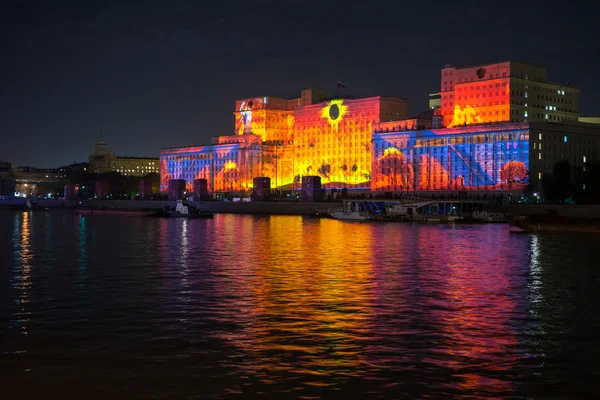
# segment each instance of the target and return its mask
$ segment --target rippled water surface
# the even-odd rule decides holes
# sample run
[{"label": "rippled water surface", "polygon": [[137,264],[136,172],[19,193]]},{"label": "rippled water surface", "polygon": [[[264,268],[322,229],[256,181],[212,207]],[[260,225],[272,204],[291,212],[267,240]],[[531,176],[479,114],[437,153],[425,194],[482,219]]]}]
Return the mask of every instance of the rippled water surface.
[{"label": "rippled water surface", "polygon": [[474,398],[588,398],[598,391],[600,377],[600,236],[510,235],[506,225],[462,226],[352,223],[300,217],[216,215],[213,220],[192,220],[81,216],[58,210],[32,213],[0,211],[0,387],[3,398],[333,398],[432,398],[464,396]]}]

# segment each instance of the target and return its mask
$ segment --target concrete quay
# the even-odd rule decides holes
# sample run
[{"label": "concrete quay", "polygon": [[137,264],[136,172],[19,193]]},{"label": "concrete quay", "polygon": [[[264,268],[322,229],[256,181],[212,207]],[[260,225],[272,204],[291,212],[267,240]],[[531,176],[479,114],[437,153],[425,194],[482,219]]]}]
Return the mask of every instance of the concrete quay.
[{"label": "concrete quay", "polygon": [[[329,208],[338,208],[342,206],[342,202],[222,202],[208,201],[193,203],[198,209],[218,213],[249,214],[278,215],[317,215],[318,210],[325,210]],[[511,216],[548,216],[574,218],[581,218],[600,219],[600,205],[562,205],[540,204],[505,204],[490,206],[490,211],[505,213]],[[172,202],[167,201],[151,200],[50,200],[38,199],[37,207],[50,209],[82,207],[91,208],[152,209],[161,209]],[[0,208],[24,208],[25,199],[5,199],[0,201]]]},{"label": "concrete quay", "polygon": [[[324,210],[331,207],[338,208],[342,206],[342,203],[308,202],[221,202],[208,201],[204,202],[192,202],[199,210],[217,213],[246,214],[271,215],[296,215],[313,216],[317,215],[319,210]],[[55,209],[80,207],[101,209],[106,208],[159,210],[172,203],[168,201],[132,200],[49,200],[39,199],[35,205],[39,208],[44,208]],[[23,208],[25,203],[25,199],[0,200],[0,208]]]}]

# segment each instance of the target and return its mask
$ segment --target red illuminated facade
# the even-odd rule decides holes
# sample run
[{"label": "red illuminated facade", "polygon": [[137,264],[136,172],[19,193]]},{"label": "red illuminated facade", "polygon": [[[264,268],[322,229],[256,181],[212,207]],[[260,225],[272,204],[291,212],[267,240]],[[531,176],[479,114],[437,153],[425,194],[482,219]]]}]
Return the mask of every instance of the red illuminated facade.
[{"label": "red illuminated facade", "polygon": [[506,62],[461,68],[447,66],[441,70],[441,112],[446,128],[472,124],[506,122],[539,122],[578,121],[578,108],[579,90],[567,84],[548,83],[546,69],[541,66],[511,61]]}]

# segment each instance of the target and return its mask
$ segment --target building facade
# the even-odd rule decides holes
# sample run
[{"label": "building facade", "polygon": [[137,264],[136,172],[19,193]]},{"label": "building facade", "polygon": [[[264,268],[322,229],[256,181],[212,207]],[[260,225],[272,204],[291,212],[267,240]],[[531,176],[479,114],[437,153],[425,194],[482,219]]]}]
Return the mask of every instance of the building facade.
[{"label": "building facade", "polygon": [[446,127],[464,126],[470,124],[508,122],[545,122],[578,121],[578,106],[580,90],[568,84],[548,83],[546,69],[540,66],[512,61],[499,63],[459,68],[447,66],[441,70],[441,113]]},{"label": "building facade", "polygon": [[396,98],[376,97],[358,99],[346,98],[323,99],[319,89],[308,89],[303,91],[300,98],[286,99],[267,97],[237,100],[235,113],[235,135],[215,137],[211,145],[187,147],[161,150],[161,191],[167,191],[169,179],[185,179],[189,188],[193,187],[193,180],[200,178],[207,179],[209,190],[214,192],[251,191],[254,177],[269,177],[272,187],[288,191],[300,186],[302,177],[308,175],[320,175],[324,187],[370,189],[371,173],[371,137],[373,126],[385,122],[404,120],[409,116],[408,101]]},{"label": "building facade", "polygon": [[562,160],[568,160],[572,167],[572,175],[585,170],[586,163],[600,160],[600,127],[588,124],[567,121],[558,123],[503,123],[451,128],[408,131],[378,132],[373,134],[374,156],[372,190],[387,192],[410,191],[459,191],[474,190],[478,191],[521,190],[530,183],[538,186],[544,174],[552,174],[555,163]]},{"label": "building facade", "polygon": [[95,146],[95,151],[89,157],[89,172],[100,174],[110,172],[117,172],[127,176],[137,176],[142,177],[151,173],[159,173],[160,169],[159,164],[159,159],[150,157],[119,157],[112,153],[101,137]]},{"label": "building facade", "polygon": [[160,190],[164,192],[168,190],[169,181],[173,179],[185,179],[187,191],[192,192],[194,179],[206,179],[208,190],[212,192],[244,192],[251,190],[253,178],[262,176],[263,160],[263,143],[260,136],[248,134],[217,137],[213,139],[213,144],[209,145],[162,149],[160,155]]},{"label": "building facade", "polygon": [[551,173],[555,162],[567,159],[575,171],[584,169],[586,163],[600,160],[600,125],[578,123],[578,88],[547,83],[545,68],[516,61],[465,68],[446,67],[442,71],[442,91],[431,100],[442,103],[411,119],[407,100],[381,96],[357,99],[348,97],[324,98],[321,89],[307,89],[297,98],[256,97],[237,101],[234,109],[235,123],[233,135],[215,137],[210,145],[162,149],[160,156],[161,191],[167,191],[169,179],[185,179],[188,191],[193,191],[194,179],[206,179],[208,191],[250,193],[256,177],[268,177],[272,188],[279,190],[299,189],[304,176],[319,176],[323,188],[341,188],[379,192],[422,191],[488,191],[521,190],[530,183],[538,184],[544,174]]},{"label": "building facade", "polygon": [[441,93],[432,93],[434,94],[429,94],[429,109],[432,110],[440,109],[441,107]]}]

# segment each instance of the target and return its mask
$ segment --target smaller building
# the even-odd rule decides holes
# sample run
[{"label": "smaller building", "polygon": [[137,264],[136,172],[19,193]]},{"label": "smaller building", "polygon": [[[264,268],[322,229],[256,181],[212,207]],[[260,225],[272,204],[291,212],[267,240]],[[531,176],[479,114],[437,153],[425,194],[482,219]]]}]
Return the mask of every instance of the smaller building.
[{"label": "smaller building", "polygon": [[0,179],[12,179],[12,165],[10,162],[6,162],[0,161]]},{"label": "smaller building", "polygon": [[100,174],[110,172],[117,172],[126,176],[137,176],[142,177],[152,173],[159,173],[159,159],[152,157],[120,157],[111,152],[101,137],[95,147],[95,152],[89,156],[89,172]]},{"label": "smaller building", "polygon": [[440,109],[441,107],[441,93],[437,93],[429,94],[429,109],[432,110]]},{"label": "smaller building", "polygon": [[579,117],[579,122],[596,124],[600,124],[600,117]]}]

